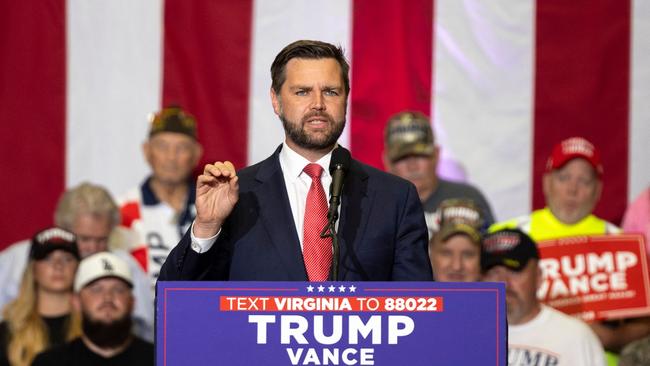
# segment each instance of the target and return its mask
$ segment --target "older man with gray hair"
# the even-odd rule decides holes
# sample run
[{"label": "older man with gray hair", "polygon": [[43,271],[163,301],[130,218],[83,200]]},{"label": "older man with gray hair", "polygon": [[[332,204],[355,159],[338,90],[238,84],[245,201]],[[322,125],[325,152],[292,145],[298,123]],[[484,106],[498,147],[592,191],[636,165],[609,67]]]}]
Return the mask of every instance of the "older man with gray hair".
[{"label": "older man with gray hair", "polygon": [[414,111],[403,111],[391,116],[385,128],[385,146],[383,159],[386,170],[391,173],[408,180],[415,185],[424,210],[430,237],[438,230],[435,220],[435,213],[442,201],[449,199],[468,199],[473,201],[479,208],[486,225],[490,225],[495,222],[490,205],[480,190],[470,184],[451,181],[438,176],[437,170],[440,156],[440,148],[436,144],[434,135],[429,118],[420,112]]}]

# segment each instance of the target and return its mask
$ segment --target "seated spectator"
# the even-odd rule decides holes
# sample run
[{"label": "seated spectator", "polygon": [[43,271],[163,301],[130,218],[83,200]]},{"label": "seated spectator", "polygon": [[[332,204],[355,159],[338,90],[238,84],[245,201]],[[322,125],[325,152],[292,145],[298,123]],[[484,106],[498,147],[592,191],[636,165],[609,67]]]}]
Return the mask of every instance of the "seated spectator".
[{"label": "seated spectator", "polygon": [[109,252],[102,252],[87,257],[80,263],[74,284],[75,295],[73,299],[73,305],[82,315],[82,332],[81,336],[69,342],[39,354],[34,361],[34,366],[99,365],[154,365],[154,346],[132,334],[132,314],[134,302],[132,291],[133,282],[129,266],[124,260]]},{"label": "seated spectator", "polygon": [[3,310],[5,321],[0,324],[0,365],[24,366],[29,365],[38,353],[52,346],[60,344],[79,335],[80,331],[79,316],[72,310],[71,301],[74,280],[79,258],[76,242],[73,234],[60,228],[50,228],[36,234],[32,239],[27,266],[24,269],[18,297],[8,304]]},{"label": "seated spectator", "polygon": [[443,179],[437,175],[437,168],[439,156],[439,148],[435,144],[434,137],[429,118],[419,112],[404,111],[392,116],[389,120],[385,130],[384,165],[388,172],[392,173],[412,182],[416,188],[424,209],[430,238],[437,229],[434,216],[438,207],[443,200],[454,198],[461,198],[473,200],[480,209],[487,226],[495,222],[491,209],[487,201],[479,190],[468,184],[450,181]]},{"label": "seated spectator", "polygon": [[433,276],[436,281],[447,282],[464,282],[479,281],[481,276],[480,260],[481,250],[481,238],[480,229],[482,225],[482,219],[479,208],[471,200],[463,199],[449,199],[441,203],[436,215],[439,223],[440,230],[434,234],[429,243],[429,254],[433,272]]},{"label": "seated spectator", "polygon": [[[602,192],[602,178],[604,171],[599,152],[593,144],[581,137],[572,137],[562,141],[554,147],[546,165],[546,172],[543,177],[543,189],[547,207],[535,211],[528,215],[492,225],[489,230],[493,231],[505,228],[519,228],[536,241],[584,235],[611,234],[621,233],[621,229],[611,223],[592,214]],[[609,365],[616,363],[616,355],[626,344],[649,334],[650,329],[647,325],[649,318],[634,322],[622,321],[604,323],[596,322],[590,324],[608,353]]]},{"label": "seated spectator", "polygon": [[128,249],[149,276],[153,288],[159,275],[160,269],[170,252],[181,239],[192,223],[196,214],[195,203],[196,191],[192,172],[197,166],[202,155],[202,147],[197,138],[197,126],[195,118],[180,107],[170,106],[152,115],[148,140],[142,146],[144,156],[151,169],[151,174],[139,185],[120,197],[120,208],[123,226],[130,228],[137,234],[135,242],[131,243]]},{"label": "seated spectator", "polygon": [[546,165],[546,172],[543,177],[543,190],[546,204],[545,208],[535,211],[528,215],[495,224],[490,227],[490,231],[506,228],[519,228],[536,241],[574,236],[599,234],[620,233],[620,229],[613,224],[595,216],[592,212],[600,198],[602,190],[602,178],[604,171],[599,152],[593,144],[581,137],[573,137],[562,141],[554,147]]},{"label": "seated spectator", "polygon": [[506,306],[508,326],[508,365],[551,365],[594,366],[605,365],[604,351],[594,332],[583,322],[540,303],[537,297],[537,291],[542,279],[541,270],[538,265],[539,255],[536,244],[528,235],[517,229],[508,229],[492,233],[483,238],[482,268],[484,272],[484,281],[495,282],[506,282]]},{"label": "seated spectator", "polygon": [[[119,209],[108,192],[102,187],[87,183],[83,183],[63,193],[58,203],[54,217],[56,225],[76,234],[80,257],[84,258],[95,253],[108,250],[109,240],[122,240],[116,233],[116,226],[120,221]],[[148,340],[153,340],[154,306],[153,301],[154,297],[150,282],[148,278],[137,262],[129,253],[122,250],[112,250],[115,254],[126,260],[132,270],[134,281],[134,293],[137,299],[134,320],[136,334]],[[0,308],[17,295],[20,276],[26,265],[29,247],[29,241],[22,241],[11,246],[0,253]]]}]

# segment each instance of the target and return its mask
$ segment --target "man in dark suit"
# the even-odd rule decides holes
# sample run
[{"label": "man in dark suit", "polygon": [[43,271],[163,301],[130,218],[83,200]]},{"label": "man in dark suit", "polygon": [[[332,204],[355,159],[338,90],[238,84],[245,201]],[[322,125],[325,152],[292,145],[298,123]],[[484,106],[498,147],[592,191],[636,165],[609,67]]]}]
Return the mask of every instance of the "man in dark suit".
[{"label": "man in dark suit", "polygon": [[[197,181],[196,218],[192,226],[168,257],[161,270],[159,280],[237,280],[320,281],[331,279],[332,241],[319,235],[327,221],[327,206],[325,189],[333,180],[328,170],[332,153],[344,128],[349,86],[349,66],[340,48],[320,41],[297,41],[285,47],[276,57],[271,68],[272,80],[271,97],[274,110],[282,122],[285,130],[285,141],[270,158],[237,173],[229,161],[207,165]],[[352,281],[396,281],[431,280],[432,276],[427,251],[427,231],[422,209],[415,187],[406,181],[352,160],[344,182],[338,227],[338,236],[341,250],[338,279]]]}]

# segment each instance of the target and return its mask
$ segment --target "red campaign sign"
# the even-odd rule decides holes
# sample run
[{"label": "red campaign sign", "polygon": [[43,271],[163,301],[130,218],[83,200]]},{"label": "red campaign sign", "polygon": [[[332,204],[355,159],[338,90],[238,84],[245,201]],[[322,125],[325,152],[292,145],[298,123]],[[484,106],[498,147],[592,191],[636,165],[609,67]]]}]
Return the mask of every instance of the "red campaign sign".
[{"label": "red campaign sign", "polygon": [[544,303],[568,314],[590,321],[644,316],[650,314],[650,281],[643,235],[633,235],[604,235],[582,236],[543,241],[538,242],[541,257],[540,264],[543,275],[543,280],[537,295]]}]

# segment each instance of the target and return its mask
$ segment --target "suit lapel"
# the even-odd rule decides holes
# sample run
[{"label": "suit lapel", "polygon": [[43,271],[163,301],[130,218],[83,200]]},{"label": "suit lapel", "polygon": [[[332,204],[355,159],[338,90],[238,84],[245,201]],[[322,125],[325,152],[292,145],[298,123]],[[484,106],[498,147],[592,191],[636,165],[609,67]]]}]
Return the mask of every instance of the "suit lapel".
[{"label": "suit lapel", "polygon": [[350,269],[359,273],[362,279],[369,280],[358,260],[356,256],[357,247],[362,241],[362,237],[367,224],[372,203],[372,193],[368,188],[368,177],[359,164],[353,160],[345,183],[341,205],[341,216],[338,233],[341,251],[340,266],[340,274],[339,279],[345,280],[345,275]]},{"label": "suit lapel", "polygon": [[260,214],[263,224],[271,239],[271,243],[276,249],[289,275],[290,280],[306,281],[307,277],[300,245],[293,218],[282,171],[279,162],[279,155],[280,147],[260,168],[256,176],[259,185],[255,190],[261,209]]}]

